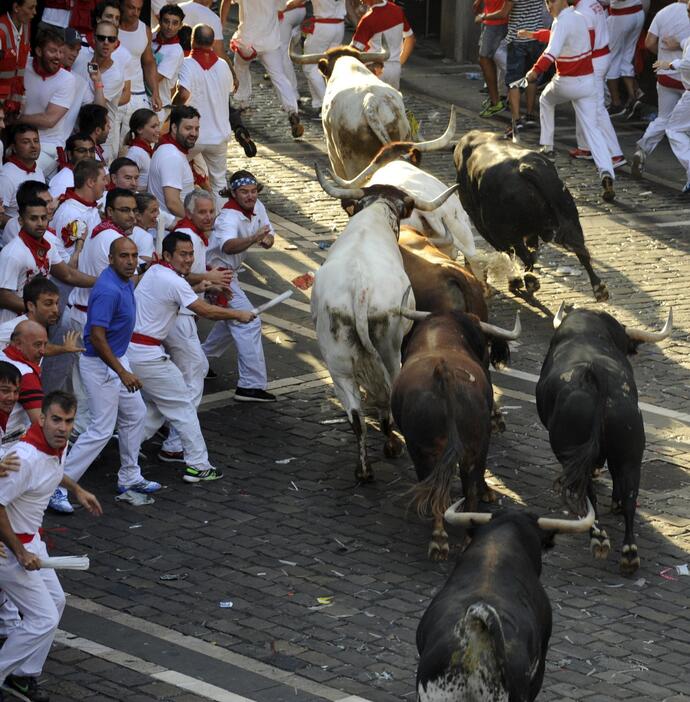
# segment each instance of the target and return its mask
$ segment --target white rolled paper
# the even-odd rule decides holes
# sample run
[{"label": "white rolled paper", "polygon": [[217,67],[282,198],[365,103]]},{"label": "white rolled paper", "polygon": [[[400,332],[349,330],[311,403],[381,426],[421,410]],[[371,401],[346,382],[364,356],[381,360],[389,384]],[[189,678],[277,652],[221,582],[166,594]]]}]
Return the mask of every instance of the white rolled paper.
[{"label": "white rolled paper", "polygon": [[292,290],[288,290],[284,292],[265,303],[251,310],[256,315],[260,314],[265,311],[282,302],[292,296],[293,292]]},{"label": "white rolled paper", "polygon": [[73,570],[86,570],[90,567],[90,562],[87,555],[75,556],[49,557],[40,560],[40,567],[43,568]]}]

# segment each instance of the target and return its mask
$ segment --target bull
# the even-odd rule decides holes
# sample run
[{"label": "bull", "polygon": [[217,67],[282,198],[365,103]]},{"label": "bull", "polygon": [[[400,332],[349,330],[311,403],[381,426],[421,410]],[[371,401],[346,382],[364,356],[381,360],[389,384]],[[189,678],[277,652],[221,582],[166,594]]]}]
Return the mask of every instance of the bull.
[{"label": "bull", "polygon": [[540,240],[557,244],[574,253],[587,273],[597,301],[606,301],[609,296],[607,287],[594,272],[573,198],[560,179],[553,163],[544,155],[504,140],[499,134],[474,130],[462,137],[455,148],[454,156],[460,199],[471,220],[482,237],[498,251],[513,251],[523,264],[526,274],[522,277],[513,277],[508,285],[512,291],[517,293],[523,286],[530,296],[539,288],[539,282],[533,271]]},{"label": "bull", "polygon": [[489,346],[494,338],[502,350],[503,361],[507,361],[509,353],[506,341],[520,336],[519,316],[511,332],[480,321],[477,317],[457,311],[429,315],[425,312],[405,313],[410,317],[420,320],[411,333],[404,348],[402,370],[393,384],[391,407],[396,425],[403,435],[418,478],[414,501],[420,515],[430,513],[433,519],[432,536],[427,555],[433,560],[446,560],[449,551],[448,536],[443,526],[443,515],[450,503],[451,484],[458,466],[467,508],[475,512],[480,499],[491,499],[492,494],[483,477],[491,432],[493,408],[493,390],[489,373]]},{"label": "bull", "polygon": [[505,509],[494,515],[456,512],[454,504],[446,513],[447,522],[473,528],[471,545],[458,557],[453,572],[427,608],[417,628],[416,638],[420,659],[417,672],[417,690],[419,702],[530,702],[536,698],[542,686],[547,650],[552,628],[552,612],[548,597],[540,581],[543,549],[552,546],[555,532],[587,532],[595,519],[591,505],[586,517],[576,520],[550,519],[511,509]]},{"label": "bull", "polygon": [[329,251],[324,263],[315,276],[311,302],[311,309],[319,346],[334,383],[336,395],[344,407],[357,439],[359,459],[355,475],[359,481],[372,481],[373,475],[366,450],[366,423],[361,408],[360,386],[366,391],[367,403],[376,408],[386,440],[384,450],[388,457],[398,456],[402,448],[399,439],[393,434],[390,409],[390,388],[399,371],[402,339],[413,323],[401,314],[408,303],[415,304],[397,244],[400,218],[408,216],[413,208],[430,211],[441,205],[458,187],[454,186],[431,201],[424,201],[391,186],[373,186],[361,189],[344,189],[331,184],[317,165],[316,172],[322,188],[331,196],[351,202],[356,211]]},{"label": "bull", "polygon": [[[633,371],[627,355],[634,353],[640,343],[661,341],[672,332],[672,309],[661,332],[651,332],[625,327],[607,313],[581,309],[574,310],[565,316],[563,304],[554,318],[555,332],[542,367],[536,390],[537,407],[540,419],[548,431],[551,447],[563,470],[558,482],[565,502],[573,509],[580,509],[586,497],[597,507],[592,474],[607,464],[613,481],[612,512],[622,512],[625,524],[620,571],[626,575],[634,574],[640,563],[633,529],[645,436]],[[600,528],[597,519],[590,530],[590,545],[595,558],[606,558],[611,547],[607,532]]]}]

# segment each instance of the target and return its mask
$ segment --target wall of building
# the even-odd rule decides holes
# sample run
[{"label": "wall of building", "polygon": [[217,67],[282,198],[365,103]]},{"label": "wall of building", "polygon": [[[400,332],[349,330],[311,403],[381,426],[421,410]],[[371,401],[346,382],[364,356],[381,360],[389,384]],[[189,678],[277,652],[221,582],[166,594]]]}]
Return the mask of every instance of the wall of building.
[{"label": "wall of building", "polygon": [[472,10],[472,0],[441,0],[441,17],[440,38],[442,50],[446,56],[460,62],[477,62],[477,47],[480,30],[480,26],[474,22],[474,14]]}]

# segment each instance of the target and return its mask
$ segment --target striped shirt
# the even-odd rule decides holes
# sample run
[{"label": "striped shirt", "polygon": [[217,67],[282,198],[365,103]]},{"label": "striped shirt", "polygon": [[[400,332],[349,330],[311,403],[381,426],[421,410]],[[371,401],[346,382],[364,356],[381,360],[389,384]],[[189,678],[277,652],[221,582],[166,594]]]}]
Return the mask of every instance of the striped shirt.
[{"label": "striped shirt", "polygon": [[509,17],[507,37],[507,42],[525,42],[530,40],[517,38],[517,30],[522,29],[530,31],[536,31],[544,26],[544,21],[543,17],[544,5],[542,0],[513,0],[512,7]]}]

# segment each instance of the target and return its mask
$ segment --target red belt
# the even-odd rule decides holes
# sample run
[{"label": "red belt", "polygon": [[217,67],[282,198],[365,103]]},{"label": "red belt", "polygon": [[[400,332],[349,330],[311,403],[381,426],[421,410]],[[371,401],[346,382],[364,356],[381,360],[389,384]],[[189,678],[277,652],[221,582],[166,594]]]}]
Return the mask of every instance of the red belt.
[{"label": "red belt", "polygon": [[598,49],[592,50],[591,58],[594,59],[610,54],[609,46],[607,45]]},{"label": "red belt", "polygon": [[158,346],[162,344],[162,341],[147,335],[136,333],[132,333],[131,342],[149,346]]},{"label": "red belt", "polygon": [[248,62],[256,58],[257,54],[256,50],[252,47],[251,53],[247,54],[243,54],[237,41],[233,39],[230,43],[230,47],[232,51],[240,56],[244,61]]},{"label": "red belt", "polygon": [[307,34],[313,34],[315,27],[315,23],[324,24],[339,24],[344,22],[344,18],[325,18],[315,17],[311,16],[313,17],[308,18],[302,23],[301,28],[302,31]]},{"label": "red belt", "polygon": [[20,533],[15,535],[17,536],[17,537],[22,544],[27,544],[29,543],[35,538],[36,534],[32,534]]},{"label": "red belt", "polygon": [[680,91],[685,90],[684,86],[682,82],[667,75],[662,74],[657,76],[657,82],[661,85],[670,89],[674,89]]},{"label": "red belt", "polygon": [[609,14],[613,16],[620,15],[631,15],[643,10],[643,5],[638,5],[622,8],[617,8],[609,7]]},{"label": "red belt", "polygon": [[83,305],[75,304],[71,305],[78,310],[83,312],[86,313],[88,312],[88,307]]}]

